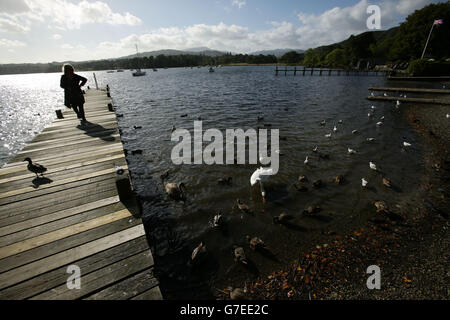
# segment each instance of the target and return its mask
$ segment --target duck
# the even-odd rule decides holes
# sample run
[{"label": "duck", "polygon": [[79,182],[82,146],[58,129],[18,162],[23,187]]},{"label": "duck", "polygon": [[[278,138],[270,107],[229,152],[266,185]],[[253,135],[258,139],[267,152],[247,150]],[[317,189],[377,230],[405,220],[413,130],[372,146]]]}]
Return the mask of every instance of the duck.
[{"label": "duck", "polygon": [[326,125],[326,121],[324,119],[320,124],[321,126],[325,126]]},{"label": "duck", "polygon": [[244,300],[245,298],[245,291],[243,289],[239,288],[235,288],[234,290],[230,291],[230,296],[231,300]]},{"label": "duck", "polygon": [[293,216],[290,215],[286,213],[282,213],[278,216],[273,217],[273,222],[276,224],[283,224],[293,219]]},{"label": "duck", "polygon": [[322,184],[322,180],[318,179],[320,180],[317,180],[313,182],[313,186],[314,188],[318,188],[322,187],[323,183]]},{"label": "duck", "polygon": [[242,263],[247,265],[248,263],[245,253],[244,249],[243,248],[238,246],[234,246],[234,251],[235,261],[238,262]]},{"label": "duck", "polygon": [[249,243],[250,248],[255,251],[259,249],[267,249],[267,247],[263,240],[261,238],[257,237],[253,237],[253,238],[248,235],[247,234],[246,238]]},{"label": "duck", "polygon": [[249,206],[244,203],[238,198],[236,201],[236,205],[240,211],[247,213],[251,212],[250,211],[250,210]]},{"label": "duck", "polygon": [[305,186],[299,186],[296,184],[293,185],[296,190],[300,192],[307,192],[308,190],[309,189]]},{"label": "duck", "polygon": [[339,175],[335,177],[334,180],[335,183],[340,185],[344,182],[344,178],[345,179],[343,175]]},{"label": "duck", "polygon": [[384,201],[376,201],[374,204],[377,209],[377,212],[389,212],[389,209],[387,205]]},{"label": "duck", "polygon": [[116,174],[120,175],[124,174],[124,169],[119,166],[118,166],[115,164],[113,164],[115,169]]},{"label": "duck", "polygon": [[304,163],[306,166],[309,162],[309,158],[307,155],[306,158],[304,162]]},{"label": "duck", "polygon": [[201,257],[205,255],[207,251],[206,246],[203,241],[193,250],[193,251],[191,255],[191,259],[193,262],[197,261],[201,259]]},{"label": "duck", "polygon": [[43,174],[48,170],[44,166],[36,163],[33,164],[31,158],[28,157],[23,160],[24,161],[28,161],[27,169],[31,172],[36,174],[36,177],[38,177],[38,174],[42,176],[40,177],[43,177]]},{"label": "duck", "polygon": [[413,145],[407,142],[403,142],[403,146],[406,148],[407,148],[412,146]]},{"label": "duck", "polygon": [[231,177],[223,178],[218,179],[218,184],[221,185],[231,185],[232,181],[232,177],[230,176]]},{"label": "duck", "polygon": [[264,121],[264,117],[262,116],[258,116],[257,118],[258,122]]},{"label": "duck", "polygon": [[312,215],[320,212],[323,210],[318,206],[309,206],[307,209],[303,210],[303,214],[308,215]]},{"label": "duck", "polygon": [[368,185],[368,181],[366,180],[364,179],[366,178],[362,178],[362,187],[366,187]]},{"label": "duck", "polygon": [[172,198],[176,200],[184,200],[186,199],[185,192],[185,186],[183,182],[179,183],[172,183],[165,181],[164,180],[164,185],[166,193]]},{"label": "duck", "polygon": [[391,181],[388,179],[384,177],[383,177],[382,181],[383,185],[389,188],[391,188]]},{"label": "duck", "polygon": [[213,226],[216,228],[218,228],[222,226],[223,220],[221,213],[219,212],[218,214],[214,216],[213,221]]},{"label": "duck", "polygon": [[348,154],[355,154],[356,152],[354,149],[348,148]]},{"label": "duck", "polygon": [[319,152],[318,151],[318,146],[315,146],[313,150],[311,150],[315,153]]},{"label": "duck", "polygon": [[331,138],[332,134],[333,133],[328,133],[330,134],[326,134],[325,137],[330,138]]},{"label": "duck", "polygon": [[300,177],[299,175],[298,181],[301,182],[307,182],[308,180],[308,178],[306,176],[302,175]]},{"label": "duck", "polygon": [[381,122],[377,122],[377,126],[382,126],[383,124],[383,122],[379,121]]},{"label": "duck", "polygon": [[133,125],[134,129],[138,130],[136,129],[142,129],[142,126],[134,126]]},{"label": "duck", "polygon": [[367,138],[366,140],[369,142],[374,142],[375,140],[375,138]]},{"label": "duck", "polygon": [[375,170],[373,171],[377,171],[377,167],[375,163],[371,162],[369,164],[370,169]]}]

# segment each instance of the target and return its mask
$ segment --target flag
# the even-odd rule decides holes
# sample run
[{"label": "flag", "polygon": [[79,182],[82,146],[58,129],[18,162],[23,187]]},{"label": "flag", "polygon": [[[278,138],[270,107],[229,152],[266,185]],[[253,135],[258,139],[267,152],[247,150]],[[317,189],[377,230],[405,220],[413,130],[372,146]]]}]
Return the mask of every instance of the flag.
[{"label": "flag", "polygon": [[443,24],[443,19],[439,19],[434,21],[434,25],[438,25]]}]

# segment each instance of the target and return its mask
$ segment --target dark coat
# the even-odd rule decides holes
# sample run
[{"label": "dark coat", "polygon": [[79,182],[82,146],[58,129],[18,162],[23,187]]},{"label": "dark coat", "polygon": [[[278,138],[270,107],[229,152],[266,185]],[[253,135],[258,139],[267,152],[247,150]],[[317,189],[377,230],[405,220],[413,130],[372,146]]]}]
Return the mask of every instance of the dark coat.
[{"label": "dark coat", "polygon": [[76,74],[74,74],[70,80],[65,74],[61,76],[60,86],[65,90],[65,96],[64,105],[70,108],[74,106],[82,106],[85,101],[81,88],[87,81],[87,79],[83,77]]}]

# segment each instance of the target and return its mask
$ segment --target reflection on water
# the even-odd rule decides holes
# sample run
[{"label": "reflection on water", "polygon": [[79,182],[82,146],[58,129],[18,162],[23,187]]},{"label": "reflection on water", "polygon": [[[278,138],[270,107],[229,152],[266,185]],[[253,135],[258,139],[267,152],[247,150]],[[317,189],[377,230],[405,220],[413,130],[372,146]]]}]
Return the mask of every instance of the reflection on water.
[{"label": "reflection on water", "polygon": [[[164,294],[168,298],[210,298],[215,289],[234,284],[242,285],[247,279],[276,270],[297,257],[303,246],[330,241],[323,233],[330,230],[338,232],[358,225],[375,213],[373,201],[382,200],[395,206],[405,194],[414,189],[423,170],[416,136],[402,119],[401,110],[397,110],[394,103],[372,103],[365,100],[370,85],[386,85],[382,77],[275,76],[272,67],[223,67],[210,74],[207,68],[161,70],[143,77],[132,77],[130,72],[111,74],[96,72],[101,87],[109,83],[118,113],[125,114],[119,120],[124,147],[129,150],[141,149],[144,153],[127,156],[137,192],[144,200],[144,220]],[[280,171],[266,183],[267,203],[263,205],[259,187],[250,187],[250,177],[257,165],[173,165],[170,159],[172,148],[176,143],[171,141],[172,126],[193,130],[194,121],[199,117],[203,118],[203,129],[259,128],[265,124],[280,130]],[[36,131],[51,120],[54,106],[62,104],[62,94],[59,89],[59,75],[47,75],[46,83],[54,85],[39,89],[49,94],[38,95],[32,88],[9,82],[1,84],[2,116],[11,113],[10,123],[2,121],[2,145],[21,144],[32,136],[11,131],[10,126],[20,122],[25,132],[32,126],[37,126]],[[184,182],[187,189],[187,202],[177,202],[166,197],[160,176],[167,171],[171,182]],[[202,240],[209,252],[204,263],[194,268],[188,264],[192,251]],[[262,237],[270,249],[270,256],[251,251],[247,243],[246,235]],[[243,246],[252,264],[245,267],[234,262],[233,249],[235,245]],[[287,225],[273,224],[273,217],[284,212],[294,217]],[[45,121],[36,121],[29,109],[38,107],[45,108]],[[222,213],[225,223],[221,229],[211,228],[211,221],[218,212]],[[234,207],[237,197],[250,206],[251,213],[243,213]],[[318,206],[323,210],[313,215],[302,214],[310,206]],[[388,177],[396,188],[388,189],[382,185],[382,176]],[[232,185],[218,185],[218,179],[232,177]],[[403,140],[416,146],[406,151],[402,150]],[[376,163],[382,173],[369,169],[369,161]],[[362,177],[369,182],[367,190],[361,187]],[[7,93],[23,89],[23,97]],[[341,174],[345,177],[339,185],[333,179]],[[307,181],[298,184],[299,175],[307,176]],[[373,117],[368,116],[372,104],[376,106]],[[17,112],[19,105],[26,106],[27,112]],[[312,183],[322,180],[321,188],[315,188]],[[348,147],[356,150],[356,154],[348,154]],[[92,87],[92,74],[84,73],[89,79]],[[383,126],[376,125],[384,115]],[[7,105],[8,112],[2,109],[5,100]],[[308,165],[303,164],[307,155],[309,159]],[[366,138],[376,138],[372,143]],[[318,153],[312,152],[317,145]],[[324,137],[331,132],[331,138]]]}]

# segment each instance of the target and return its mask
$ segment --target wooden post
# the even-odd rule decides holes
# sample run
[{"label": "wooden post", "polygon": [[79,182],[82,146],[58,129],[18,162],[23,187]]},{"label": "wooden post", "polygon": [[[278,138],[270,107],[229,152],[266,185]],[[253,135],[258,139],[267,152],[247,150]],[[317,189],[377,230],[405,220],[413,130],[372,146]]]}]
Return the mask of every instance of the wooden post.
[{"label": "wooden post", "polygon": [[98,89],[98,84],[95,73],[93,73],[94,78],[96,86],[97,91]]},{"label": "wooden post", "polygon": [[294,76],[296,76],[296,71],[297,73],[296,67],[295,65],[294,70]]},{"label": "wooden post", "polygon": [[56,109],[56,114],[58,119],[63,119],[64,118],[61,110],[59,108],[57,111]]},{"label": "wooden post", "polygon": [[276,66],[275,75],[278,76],[278,65]]},{"label": "wooden post", "polygon": [[322,76],[322,70],[323,72],[322,68],[320,68],[320,71],[319,75]]},{"label": "wooden post", "polygon": [[303,76],[305,76],[306,68],[304,65],[303,72]]},{"label": "wooden post", "polygon": [[330,68],[328,71],[328,75],[331,76],[331,74],[332,70]]},{"label": "wooden post", "polygon": [[110,112],[114,111],[113,105],[110,103],[108,103],[108,109]]},{"label": "wooden post", "polygon": [[339,68],[338,72],[338,76],[340,76],[341,70]]},{"label": "wooden post", "polygon": [[314,69],[314,67],[311,67],[311,75],[313,75]]},{"label": "wooden post", "polygon": [[285,77],[287,74],[287,66],[285,66]]}]

